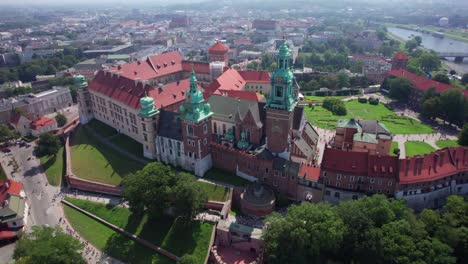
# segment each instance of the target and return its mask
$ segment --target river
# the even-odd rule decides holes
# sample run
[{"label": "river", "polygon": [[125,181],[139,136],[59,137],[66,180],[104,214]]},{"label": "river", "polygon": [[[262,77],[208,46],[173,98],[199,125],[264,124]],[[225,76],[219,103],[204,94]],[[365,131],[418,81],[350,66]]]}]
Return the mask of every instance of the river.
[{"label": "river", "polygon": [[[468,43],[463,42],[455,40],[445,37],[443,38],[435,37],[430,34],[420,32],[412,30],[405,29],[393,27],[388,27],[388,32],[402,39],[407,40],[414,38],[414,36],[422,36],[422,43],[421,45],[425,48],[439,52],[461,52],[468,53]],[[458,72],[468,72],[468,58],[465,58],[463,63],[453,63],[454,58],[447,58],[447,65],[452,68]]]}]

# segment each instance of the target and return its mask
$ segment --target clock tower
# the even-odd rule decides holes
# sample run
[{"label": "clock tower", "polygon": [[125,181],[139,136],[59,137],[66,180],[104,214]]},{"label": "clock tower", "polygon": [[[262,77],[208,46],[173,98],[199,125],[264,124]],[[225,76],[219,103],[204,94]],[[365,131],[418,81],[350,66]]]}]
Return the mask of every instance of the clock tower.
[{"label": "clock tower", "polygon": [[266,110],[267,115],[266,124],[267,147],[270,151],[286,158],[288,158],[289,148],[290,142],[289,133],[292,126],[294,110],[297,103],[297,97],[294,90],[294,76],[290,68],[291,60],[291,51],[285,43],[283,43],[280,48],[277,57],[277,68],[271,77],[272,90],[267,99]]}]

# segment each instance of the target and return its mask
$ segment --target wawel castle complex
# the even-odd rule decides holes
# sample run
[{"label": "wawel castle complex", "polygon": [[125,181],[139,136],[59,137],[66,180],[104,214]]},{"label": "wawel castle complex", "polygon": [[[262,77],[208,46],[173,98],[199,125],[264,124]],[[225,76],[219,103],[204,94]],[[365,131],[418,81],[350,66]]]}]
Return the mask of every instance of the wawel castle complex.
[{"label": "wawel castle complex", "polygon": [[[85,124],[94,118],[141,143],[145,157],[184,168],[200,176],[213,167],[225,170],[251,181],[260,183],[293,200],[329,201],[334,203],[368,194],[381,193],[392,197],[405,198],[414,209],[438,206],[448,194],[464,195],[468,193],[468,147],[446,148],[427,155],[402,159],[388,155],[393,135],[379,121],[349,120],[339,120],[335,137],[327,143],[325,149],[318,150],[319,134],[306,119],[303,106],[298,105],[299,88],[296,84],[291,68],[292,58],[291,52],[287,45],[283,44],[276,55],[277,67],[273,73],[258,71],[240,71],[226,67],[228,48],[219,42],[209,49],[210,63],[185,61],[177,51],[148,57],[145,61],[132,62],[107,69],[100,70],[89,85],[82,76],[76,76],[81,123]],[[324,151],[321,165],[316,161],[320,151]]]}]

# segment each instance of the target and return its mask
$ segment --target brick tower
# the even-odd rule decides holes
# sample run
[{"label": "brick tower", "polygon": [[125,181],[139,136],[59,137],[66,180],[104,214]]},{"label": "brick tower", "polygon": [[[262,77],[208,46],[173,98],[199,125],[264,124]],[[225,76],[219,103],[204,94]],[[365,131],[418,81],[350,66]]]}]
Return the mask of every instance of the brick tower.
[{"label": "brick tower", "polygon": [[291,51],[285,43],[283,43],[280,48],[277,57],[277,68],[271,77],[272,90],[267,99],[266,112],[267,116],[266,125],[267,147],[271,152],[275,153],[284,158],[289,158],[289,144],[290,142],[289,133],[292,126],[294,109],[297,103],[297,98],[294,91],[294,77],[292,71],[290,70],[291,56]]},{"label": "brick tower", "polygon": [[229,60],[228,51],[229,53],[229,48],[220,42],[218,41],[208,49],[209,61],[212,62],[220,61],[225,63],[225,66],[228,66]]},{"label": "brick tower", "polygon": [[409,59],[407,55],[402,52],[396,53],[392,60],[392,70],[406,70],[408,59]]},{"label": "brick tower", "polygon": [[81,75],[75,75],[74,78],[75,85],[77,88],[77,99],[79,107],[79,113],[80,123],[84,125],[85,124],[87,124],[90,120],[94,118],[91,100],[87,82],[85,77]]},{"label": "brick tower", "polygon": [[180,108],[180,117],[182,125],[182,137],[185,157],[184,168],[195,172],[196,176],[203,176],[206,171],[212,167],[212,161],[210,149],[211,137],[211,119],[212,113],[210,105],[204,101],[203,93],[199,90],[195,73],[192,68],[192,71],[190,81],[190,88],[186,95],[186,101]]}]

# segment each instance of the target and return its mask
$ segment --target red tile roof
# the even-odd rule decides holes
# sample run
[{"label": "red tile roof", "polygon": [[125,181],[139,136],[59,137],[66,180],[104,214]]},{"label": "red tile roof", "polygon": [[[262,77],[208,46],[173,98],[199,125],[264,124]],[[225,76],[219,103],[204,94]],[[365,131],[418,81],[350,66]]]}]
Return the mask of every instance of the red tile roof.
[{"label": "red tile roof", "polygon": [[56,124],[56,120],[43,116],[40,117],[32,121],[31,126],[31,128],[35,130],[39,130],[45,127],[51,126]]},{"label": "red tile roof", "polygon": [[116,75],[112,76],[113,74],[100,71],[89,85],[89,89],[118,101],[132,108],[136,109],[140,109],[139,99],[145,95],[145,91],[153,98],[156,106],[160,109],[181,101],[185,99],[185,93],[189,88],[189,80],[187,79],[172,83],[162,86],[162,89],[154,87],[148,84],[144,85],[141,81],[134,81],[124,77],[120,77]]},{"label": "red tile roof", "polygon": [[398,157],[390,156],[384,156],[372,155],[367,152],[363,152],[349,151],[337,149],[326,148],[324,152],[321,167],[323,171],[331,171],[356,175],[372,177],[391,178],[398,178]]},{"label": "red tile roof", "polygon": [[111,72],[113,72],[132,80],[139,79],[144,80],[148,80],[182,71],[182,57],[178,51],[171,52],[150,56],[144,61],[133,62],[113,67],[108,70]]},{"label": "red tile roof", "polygon": [[194,71],[197,73],[210,74],[210,68],[209,63],[203,62],[196,62],[188,61],[184,60],[183,62],[182,60],[182,67],[183,71],[191,71],[193,66]]},{"label": "red tile roof", "polygon": [[[416,89],[424,91],[428,90],[433,87],[435,87],[437,93],[441,93],[446,90],[451,89],[458,89],[450,85],[435,81],[431,79],[421,76],[415,74],[405,70],[399,69],[394,69],[396,70],[392,70],[388,71],[388,74],[395,77],[401,77],[410,79],[413,85]],[[463,91],[466,97],[468,94],[468,90]]]},{"label": "red tile roof", "polygon": [[269,83],[270,81],[270,73],[266,71],[238,71],[239,73],[243,78],[246,82],[252,82],[265,83]]},{"label": "red tile roof", "polygon": [[302,164],[299,172],[298,177],[302,177],[312,181],[318,181],[321,173],[321,170],[319,166],[308,165],[306,164]]},{"label": "red tile roof", "polygon": [[229,69],[224,72],[214,81],[206,88],[204,93],[205,99],[206,99],[217,90],[230,90],[241,91],[246,83],[242,76],[239,73],[239,72],[234,69]]},{"label": "red tile roof", "polygon": [[235,98],[248,101],[259,102],[264,101],[264,96],[252,91],[245,91],[227,90],[217,90],[212,94],[219,95],[224,95],[228,97]]},{"label": "red tile roof", "polygon": [[402,52],[398,52],[400,53],[395,54],[393,58],[395,59],[402,60],[407,60],[410,58],[407,55]]},{"label": "red tile roof", "polygon": [[221,53],[225,53],[229,51],[229,48],[225,45],[218,41],[216,43],[209,48],[209,52]]},{"label": "red tile roof", "polygon": [[3,240],[15,238],[17,236],[16,232],[8,230],[0,230],[0,241]]},{"label": "red tile roof", "polygon": [[23,189],[23,184],[20,182],[18,182],[10,180],[3,180],[5,181],[0,181],[0,206],[8,197],[8,195],[13,195],[20,196],[20,194]]},{"label": "red tile roof", "polygon": [[447,148],[428,154],[421,156],[417,156],[400,160],[399,179],[400,184],[412,184],[432,181],[456,174],[461,171],[466,171],[468,168],[468,147],[458,147],[456,148]]}]

